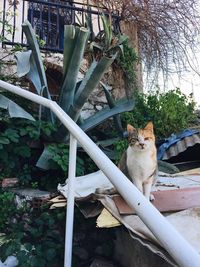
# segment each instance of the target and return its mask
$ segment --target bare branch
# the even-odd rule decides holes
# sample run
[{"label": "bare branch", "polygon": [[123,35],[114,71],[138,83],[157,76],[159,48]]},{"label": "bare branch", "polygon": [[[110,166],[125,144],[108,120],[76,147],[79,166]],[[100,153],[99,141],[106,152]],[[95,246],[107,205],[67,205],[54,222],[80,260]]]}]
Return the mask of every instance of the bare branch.
[{"label": "bare branch", "polygon": [[114,11],[120,11],[121,20],[131,21],[137,25],[137,30],[140,48],[140,55],[148,71],[161,69],[166,77],[169,72],[173,71],[172,66],[176,67],[178,71],[182,70],[188,66],[192,66],[192,63],[190,62],[191,56],[187,55],[189,51],[195,53],[197,48],[200,30],[199,1],[195,0],[130,0],[94,0],[93,2],[98,2],[98,6],[105,7],[111,12]]}]

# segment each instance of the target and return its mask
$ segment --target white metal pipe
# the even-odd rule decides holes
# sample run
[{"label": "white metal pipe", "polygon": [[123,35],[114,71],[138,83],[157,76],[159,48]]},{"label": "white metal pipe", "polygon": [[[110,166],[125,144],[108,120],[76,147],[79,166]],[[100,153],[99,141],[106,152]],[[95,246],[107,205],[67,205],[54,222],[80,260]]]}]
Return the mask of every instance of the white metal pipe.
[{"label": "white metal pipe", "polygon": [[8,83],[1,80],[0,81],[0,89],[6,90],[18,95],[19,95],[27,99],[32,101],[33,102],[37,103],[46,107],[50,107],[52,101],[48,99],[35,94],[35,93],[30,92],[19,87]]},{"label": "white metal pipe", "polygon": [[200,256],[198,253],[159,212],[142,194],[126,177],[113,163],[93,142],[77,125],[55,102],[48,100],[36,95],[32,98],[32,93],[31,93],[2,81],[0,81],[0,88],[5,89],[14,93],[20,95],[37,103],[42,104],[50,108],[57,115],[60,120],[70,132],[74,136],[97,165],[106,175],[131,207],[133,207],[138,215],[155,236],[158,240],[174,259],[180,267],[200,267]]},{"label": "white metal pipe", "polygon": [[76,165],[76,159],[77,145],[77,141],[71,134],[70,136],[70,140],[69,159],[68,180],[68,188],[67,205],[66,220],[65,241],[65,250],[64,263],[64,267],[71,267],[72,259],[72,254],[73,236],[73,232],[74,212],[74,195],[75,185]]}]

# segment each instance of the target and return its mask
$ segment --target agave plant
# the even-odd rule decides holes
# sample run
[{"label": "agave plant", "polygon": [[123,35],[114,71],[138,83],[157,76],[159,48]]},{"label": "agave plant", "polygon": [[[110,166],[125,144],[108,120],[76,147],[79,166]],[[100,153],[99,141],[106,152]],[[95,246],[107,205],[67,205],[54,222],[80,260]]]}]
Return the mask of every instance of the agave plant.
[{"label": "agave plant", "polygon": [[[109,92],[108,86],[102,83],[102,86],[108,102],[108,107],[96,113],[85,120],[82,119],[81,114],[82,109],[92,91],[97,87],[106,71],[116,58],[121,48],[123,40],[125,40],[124,36],[121,36],[113,46],[109,34],[109,41],[106,42],[106,49],[100,58],[94,58],[84,78],[80,81],[78,81],[78,74],[88,40],[89,31],[85,28],[71,25],[65,25],[64,38],[63,74],[63,81],[58,102],[60,106],[73,120],[77,122],[84,131],[89,131],[107,119],[113,117],[118,130],[122,134],[123,130],[120,123],[119,113],[132,110],[134,105],[132,100],[125,99],[115,102]],[[26,36],[29,50],[16,53],[18,75],[21,77],[25,75],[31,80],[38,94],[51,100],[51,97],[48,88],[45,72],[37,40],[31,25],[27,20],[21,25]],[[54,136],[54,140],[66,140],[67,133],[65,128],[61,125],[59,123],[51,112],[46,108],[40,108],[40,114],[42,119],[57,124],[58,130]],[[38,161],[38,167],[45,167],[46,165],[45,161],[48,159],[48,153],[46,148]]]}]

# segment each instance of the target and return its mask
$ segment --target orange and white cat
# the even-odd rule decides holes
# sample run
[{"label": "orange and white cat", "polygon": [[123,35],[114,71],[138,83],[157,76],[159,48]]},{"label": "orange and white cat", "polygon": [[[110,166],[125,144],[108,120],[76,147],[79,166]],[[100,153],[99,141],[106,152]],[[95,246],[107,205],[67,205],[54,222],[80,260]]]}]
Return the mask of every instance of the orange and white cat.
[{"label": "orange and white cat", "polygon": [[151,194],[151,190],[152,186],[155,182],[157,177],[157,155],[155,143],[155,137],[153,127],[153,123],[149,122],[145,128],[141,129],[135,128],[129,124],[127,126],[128,135],[128,139],[129,145],[127,149],[123,154],[118,165],[120,169],[134,184],[144,195],[148,199],[152,200],[154,199]]}]

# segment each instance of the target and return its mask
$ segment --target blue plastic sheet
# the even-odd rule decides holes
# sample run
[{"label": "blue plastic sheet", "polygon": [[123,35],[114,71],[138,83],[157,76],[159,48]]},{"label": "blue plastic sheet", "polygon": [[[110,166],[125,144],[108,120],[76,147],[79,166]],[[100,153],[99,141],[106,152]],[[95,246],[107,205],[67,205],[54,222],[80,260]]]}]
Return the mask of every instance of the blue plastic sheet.
[{"label": "blue plastic sheet", "polygon": [[164,143],[160,146],[159,147],[157,151],[157,156],[158,160],[162,160],[162,158],[165,152],[168,148],[176,143],[182,139],[186,137],[188,137],[195,134],[200,133],[198,132],[200,131],[196,130],[187,129],[185,130],[179,134],[172,134],[169,138],[165,139]]}]

